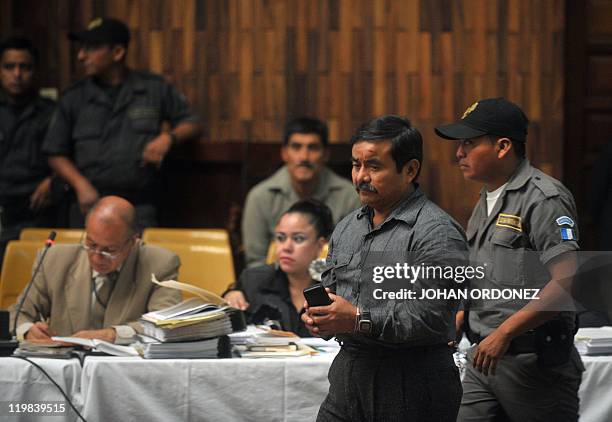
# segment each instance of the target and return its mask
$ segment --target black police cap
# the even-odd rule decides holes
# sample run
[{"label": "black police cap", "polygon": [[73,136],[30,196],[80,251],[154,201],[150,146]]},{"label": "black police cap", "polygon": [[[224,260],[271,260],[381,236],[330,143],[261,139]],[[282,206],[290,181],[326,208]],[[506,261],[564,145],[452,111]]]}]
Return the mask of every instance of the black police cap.
[{"label": "black police cap", "polygon": [[501,97],[481,100],[471,105],[464,113],[460,121],[455,123],[442,125],[435,128],[436,134],[443,138],[452,140],[469,139],[479,137],[485,135],[493,135],[512,138],[511,139],[525,142],[527,134],[528,120],[522,110],[515,104]]},{"label": "black police cap", "polygon": [[68,38],[73,41],[78,41],[86,43],[98,43],[123,44],[128,45],[130,38],[130,33],[128,27],[122,22],[116,19],[110,18],[96,18],[90,22],[85,30],[69,33]]}]

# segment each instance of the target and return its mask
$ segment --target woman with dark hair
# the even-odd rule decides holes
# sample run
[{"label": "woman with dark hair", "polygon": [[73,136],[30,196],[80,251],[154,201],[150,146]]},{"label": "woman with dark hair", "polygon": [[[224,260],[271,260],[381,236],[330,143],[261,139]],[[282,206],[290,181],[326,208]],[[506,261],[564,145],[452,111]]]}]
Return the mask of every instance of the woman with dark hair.
[{"label": "woman with dark hair", "polygon": [[249,268],[243,271],[238,282],[225,293],[224,297],[230,305],[246,311],[250,322],[256,322],[264,318],[279,321],[284,330],[291,331],[300,336],[310,336],[300,318],[303,308],[304,300],[303,289],[314,283],[309,271],[310,264],[319,257],[333,229],[333,221],[330,209],[321,202],[312,199],[296,202],[280,218],[275,228],[276,264]]}]

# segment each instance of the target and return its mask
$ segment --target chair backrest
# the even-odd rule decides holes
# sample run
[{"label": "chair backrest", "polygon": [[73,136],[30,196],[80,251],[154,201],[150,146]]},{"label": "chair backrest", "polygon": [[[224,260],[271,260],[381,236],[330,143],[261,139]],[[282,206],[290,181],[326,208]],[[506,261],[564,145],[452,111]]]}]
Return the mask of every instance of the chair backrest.
[{"label": "chair backrest", "polygon": [[188,229],[181,228],[177,229],[171,228],[146,228],[143,233],[142,239],[145,243],[156,244],[160,242],[173,243],[178,243],[214,245],[214,244],[229,245],[229,237],[228,232],[224,229]]},{"label": "chair backrest", "polygon": [[84,231],[83,229],[65,229],[43,228],[24,228],[20,233],[20,240],[33,241],[37,240],[43,242],[48,238],[49,234],[52,230],[56,232],[56,236],[55,241],[59,243],[79,243],[82,238]]},{"label": "chair backrest", "polygon": [[[231,247],[222,245],[191,245],[183,243],[177,243],[155,242],[156,246],[163,247],[174,252],[180,257],[181,263],[178,279],[182,282],[192,284],[220,295],[226,290],[229,285],[235,282],[235,277]],[[189,293],[183,295],[189,297]]]},{"label": "chair backrest", "polygon": [[[270,244],[268,250],[266,258],[266,262],[267,264],[271,264],[275,262],[276,260],[276,241],[273,240]],[[319,258],[324,259],[327,257],[329,249],[327,242],[322,249],[320,255],[319,253]]]},{"label": "chair backrest", "polygon": [[26,241],[16,240],[8,243],[4,257],[2,269],[0,276],[0,308],[6,309],[11,305],[16,302],[17,298],[27,284],[31,277],[34,263],[38,252],[44,245],[39,241]]}]

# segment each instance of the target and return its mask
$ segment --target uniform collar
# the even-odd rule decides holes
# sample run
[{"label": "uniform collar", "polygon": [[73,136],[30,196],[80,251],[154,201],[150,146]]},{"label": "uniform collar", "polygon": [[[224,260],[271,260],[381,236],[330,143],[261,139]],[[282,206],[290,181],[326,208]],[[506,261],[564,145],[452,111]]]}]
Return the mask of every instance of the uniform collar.
[{"label": "uniform collar", "polygon": [[[121,102],[121,98],[127,95],[131,97],[131,93],[139,93],[146,92],[146,87],[142,80],[137,77],[136,73],[128,68],[125,79],[123,80],[117,99],[117,103]],[[93,77],[88,77],[86,80],[86,97],[88,101],[95,100],[101,102],[108,102],[105,94],[102,88],[95,82]]]},{"label": "uniform collar", "polygon": [[[518,190],[524,186],[528,181],[531,177],[532,173],[532,168],[528,159],[525,158],[519,163],[511,177],[507,180],[507,185],[504,191]],[[481,196],[486,198],[486,193],[487,191],[485,187],[483,187],[480,192]]]},{"label": "uniform collar", "polygon": [[[41,97],[34,93],[29,97],[29,98],[23,105],[24,109],[29,107],[33,105],[36,107],[39,106],[42,100]],[[0,104],[8,106],[13,106],[13,104],[9,101],[9,97],[4,90],[0,89]]]}]

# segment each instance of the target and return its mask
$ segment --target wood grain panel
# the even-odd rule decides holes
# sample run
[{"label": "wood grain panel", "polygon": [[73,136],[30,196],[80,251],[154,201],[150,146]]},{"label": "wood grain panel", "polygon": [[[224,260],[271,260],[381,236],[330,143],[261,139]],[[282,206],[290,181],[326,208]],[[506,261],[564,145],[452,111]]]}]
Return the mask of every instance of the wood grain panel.
[{"label": "wood grain panel", "polygon": [[[134,34],[128,57],[130,66],[161,73],[183,91],[205,124],[205,135],[200,142],[219,147],[226,142],[279,142],[286,119],[307,113],[328,121],[332,143],[346,143],[358,124],[380,113],[404,114],[422,131],[427,147],[423,182],[432,197],[464,223],[475,200],[475,187],[462,181],[454,165],[453,146],[436,138],[432,127],[459,117],[467,106],[482,97],[505,96],[523,106],[532,123],[528,147],[533,161],[560,177],[562,173],[563,96],[564,90],[563,54],[565,22],[564,0],[126,0],[47,0],[8,0],[0,3],[0,32],[4,37],[11,33],[31,34],[42,51],[42,85],[64,89],[80,77],[81,71],[76,59],[76,50],[65,38],[69,31],[82,28],[94,17],[103,14],[126,20]],[[589,0],[593,35],[609,34],[610,1]],[[609,61],[591,61],[591,76],[598,89],[609,90]],[[234,192],[239,203],[246,191]]]}]

